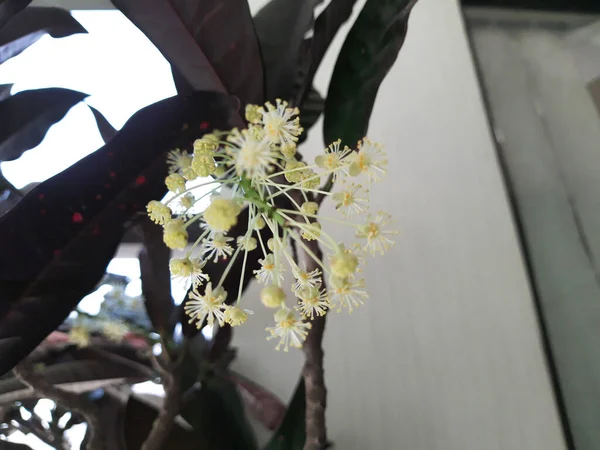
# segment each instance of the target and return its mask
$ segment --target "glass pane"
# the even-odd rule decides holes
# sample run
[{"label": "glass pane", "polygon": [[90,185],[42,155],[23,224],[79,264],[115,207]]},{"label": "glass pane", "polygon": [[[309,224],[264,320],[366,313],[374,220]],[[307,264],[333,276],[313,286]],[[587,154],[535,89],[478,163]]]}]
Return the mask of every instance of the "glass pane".
[{"label": "glass pane", "polygon": [[567,437],[578,450],[597,450],[600,446],[600,305],[600,21],[596,15],[555,14],[466,8],[467,23],[495,138],[515,211],[536,292],[543,327],[549,350],[549,360],[556,379],[558,404],[563,409]]}]

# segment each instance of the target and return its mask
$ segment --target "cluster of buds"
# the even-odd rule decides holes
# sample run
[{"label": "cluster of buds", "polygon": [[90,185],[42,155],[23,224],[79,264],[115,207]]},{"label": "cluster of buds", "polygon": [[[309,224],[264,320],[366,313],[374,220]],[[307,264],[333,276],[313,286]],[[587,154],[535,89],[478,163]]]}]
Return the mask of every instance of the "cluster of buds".
[{"label": "cluster of buds", "polygon": [[[262,305],[274,309],[275,326],[267,328],[269,338],[279,338],[277,348],[301,347],[311,326],[311,320],[333,309],[352,311],[368,297],[360,271],[368,256],[382,254],[393,245],[390,215],[383,212],[369,213],[369,185],[381,179],[386,172],[387,160],[381,145],[364,138],[353,150],[337,141],[328,146],[311,165],[297,159],[296,146],[301,131],[297,108],[289,108],[286,102],[277,100],[275,105],[268,103],[261,107],[250,104],[246,109],[247,129],[212,132],[195,141],[193,154],[178,150],[171,151],[168,158],[171,173],[166,179],[166,186],[172,194],[168,202],[152,201],[147,207],[150,218],[164,227],[164,242],[172,249],[186,250],[185,257],[171,259],[170,266],[172,277],[184,280],[192,289],[184,308],[191,321],[199,327],[216,322],[236,326],[244,324],[252,310],[242,308],[242,281],[234,299],[224,290],[223,284],[233,264],[241,264],[243,280],[249,252],[261,252],[260,269],[254,271],[257,280],[264,285],[260,294]],[[354,228],[357,242],[348,246],[338,242],[321,228],[321,221],[330,221]],[[341,215],[340,219],[318,215],[317,196],[330,196]],[[208,260],[218,261],[221,257],[230,260],[219,280],[212,280],[202,271]],[[310,270],[296,262],[290,249],[291,240],[315,261]],[[228,235],[244,208],[248,209],[246,232],[236,239]],[[295,298],[290,302],[282,285],[287,265],[294,278],[292,288]],[[329,258],[325,262],[312,252],[306,241],[317,240]],[[188,229],[192,226],[201,226],[200,238],[188,245]],[[197,203],[209,199],[210,203],[201,213],[194,213]],[[327,180],[337,188],[332,192],[321,186]],[[201,195],[194,194],[200,186],[205,189]],[[324,289],[323,276],[330,286]]]}]

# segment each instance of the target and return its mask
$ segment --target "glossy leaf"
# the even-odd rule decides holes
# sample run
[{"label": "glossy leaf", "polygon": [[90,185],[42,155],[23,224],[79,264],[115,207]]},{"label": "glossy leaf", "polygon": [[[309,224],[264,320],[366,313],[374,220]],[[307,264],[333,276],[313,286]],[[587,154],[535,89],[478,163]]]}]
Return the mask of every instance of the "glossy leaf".
[{"label": "glossy leaf", "polygon": [[137,112],[108,144],[64,171],[36,187],[0,220],[0,293],[0,374],[8,371],[64,320],[72,309],[100,280],[119,243],[127,221],[144,211],[148,201],[161,198],[165,194],[164,179],[167,173],[166,152],[173,148],[191,148],[192,141],[211,129],[231,128],[232,98],[216,93],[200,92],[187,97],[173,97],[149,106]]},{"label": "glossy leaf", "polygon": [[108,143],[118,132],[108,121],[101,112],[91,106],[88,105],[93,115],[98,127],[99,132],[104,142],[104,143]]},{"label": "glossy leaf", "polygon": [[7,186],[1,186],[2,183],[0,179],[0,217],[6,213],[18,203],[21,197],[10,190],[5,187]]},{"label": "glossy leaf", "polygon": [[370,117],[379,86],[395,61],[406,37],[409,15],[417,0],[373,0],[366,3],[345,41],[335,66],[325,104],[324,119],[324,135],[326,143],[341,138],[344,145],[353,146],[366,134]]},{"label": "glossy leaf", "polygon": [[208,90],[231,93],[239,98],[243,104],[250,103],[262,103],[264,95],[263,90],[263,74],[260,53],[247,0],[148,0],[141,2],[137,0],[112,0],[113,4],[125,14],[154,44],[171,64],[195,90]]},{"label": "glossy leaf", "polygon": [[0,101],[1,101],[9,97],[13,84],[4,84],[0,85]]},{"label": "glossy leaf", "polygon": [[4,27],[0,29],[0,64],[17,55],[41,38],[43,35],[48,34],[55,38],[61,38],[80,33],[87,33],[84,27],[75,20],[68,11],[60,8],[52,7],[29,7],[20,12],[8,23]]},{"label": "glossy leaf", "polygon": [[280,426],[263,450],[302,450],[306,439],[305,414],[306,407],[304,381],[301,377],[284,418]]},{"label": "glossy leaf", "polygon": [[142,289],[146,310],[154,328],[161,334],[165,332],[169,335],[171,331],[171,316],[175,307],[171,294],[171,277],[169,266],[171,251],[163,242],[163,232],[162,227],[145,218],[141,222],[143,248],[140,252],[138,257],[140,265]]},{"label": "glossy leaf", "polygon": [[323,0],[271,0],[253,17],[260,45],[265,67],[266,91],[266,98],[272,100],[279,98],[289,99],[298,69],[300,49],[306,33],[312,28],[314,21],[314,8]]},{"label": "glossy leaf", "polygon": [[0,4],[0,30],[18,13],[25,8],[31,3],[31,0],[3,0]]},{"label": "glossy leaf", "polygon": [[87,94],[63,88],[48,88],[35,90],[22,91],[0,102],[0,146],[0,161],[9,161],[17,159],[26,151],[35,147],[41,143],[50,127],[62,119],[71,108],[85,98]]},{"label": "glossy leaf", "polygon": [[339,29],[350,17],[356,0],[331,0],[328,6],[320,13],[315,22],[312,38],[308,39],[303,43],[302,56],[302,62],[303,80],[301,80],[301,88],[297,90],[295,102],[303,108],[305,107],[305,101],[311,92],[311,87],[317,70],[330,45],[335,37]]},{"label": "glossy leaf", "polygon": [[252,429],[246,418],[241,397],[233,383],[223,378],[212,377],[208,380],[205,380],[201,387],[182,410],[181,415],[199,434],[205,438],[209,447],[221,450],[253,450],[257,449],[256,439]]}]

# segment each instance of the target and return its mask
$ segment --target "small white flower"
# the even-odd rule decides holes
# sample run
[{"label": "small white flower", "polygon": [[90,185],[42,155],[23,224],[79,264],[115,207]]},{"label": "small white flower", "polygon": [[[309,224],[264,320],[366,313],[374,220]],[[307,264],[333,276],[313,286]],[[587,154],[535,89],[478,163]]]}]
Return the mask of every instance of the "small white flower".
[{"label": "small white flower", "polygon": [[82,325],[78,325],[71,328],[68,334],[69,340],[73,343],[78,347],[83,348],[89,346],[91,337],[88,328]]},{"label": "small white flower", "polygon": [[277,98],[275,106],[269,102],[265,103],[266,109],[261,107],[258,111],[262,114],[262,123],[264,127],[264,132],[266,137],[270,143],[284,147],[294,147],[298,137],[303,131],[299,124],[299,118],[291,118],[299,114],[298,108],[288,108],[288,103]]},{"label": "small white flower", "polygon": [[215,318],[221,326],[224,324],[225,318],[224,312],[228,306],[224,304],[227,294],[221,286],[212,290],[212,283],[208,282],[204,295],[200,295],[195,289],[190,293],[189,298],[184,307],[185,313],[190,316],[189,323],[195,323],[199,329],[203,324],[206,318],[208,325],[214,325]]},{"label": "small white flower", "polygon": [[224,321],[232,326],[238,326],[244,323],[247,319],[249,314],[253,314],[253,311],[242,309],[236,306],[231,306],[227,305],[225,309],[224,316]]},{"label": "small white flower", "polygon": [[248,233],[247,234],[242,236],[238,236],[237,240],[236,241],[238,246],[242,248],[242,250],[251,251],[255,250],[257,248],[258,244],[257,240]]},{"label": "small white flower", "polygon": [[190,284],[196,287],[202,284],[204,280],[208,281],[209,276],[202,271],[206,264],[206,260],[202,260],[198,258],[191,258],[187,257],[185,258],[172,258],[169,264],[171,273],[174,278],[182,281],[187,288]]},{"label": "small white flower", "polygon": [[295,292],[303,288],[312,288],[321,283],[321,272],[318,268],[313,270],[309,272],[306,269],[306,265],[304,265],[304,269],[301,269],[297,266],[292,269],[293,276],[296,280],[291,289]]},{"label": "small white flower", "polygon": [[106,337],[115,342],[121,342],[126,334],[129,332],[129,328],[124,322],[120,321],[108,321],[102,324],[102,332]]},{"label": "small white flower", "polygon": [[385,228],[391,223],[391,215],[380,211],[375,216],[369,215],[367,219],[367,224],[360,227],[356,232],[356,236],[359,238],[366,238],[365,250],[374,255],[378,252],[383,255],[383,253],[396,243],[389,237],[399,233],[395,230],[389,230]]},{"label": "small white flower", "polygon": [[266,339],[280,338],[275,350],[279,350],[283,345],[283,350],[287,352],[290,346],[298,348],[301,348],[308,334],[308,330],[312,327],[310,323],[306,323],[297,318],[293,310],[286,308],[282,308],[276,312],[274,316],[276,324],[276,327],[267,327],[266,329],[270,334]]},{"label": "small white flower", "polygon": [[221,233],[215,233],[211,238],[205,239],[203,247],[203,252],[205,255],[206,259],[210,259],[214,257],[213,262],[217,262],[221,258],[226,258],[232,255],[233,251],[233,247],[228,243],[234,240],[232,237],[228,237]]},{"label": "small white flower", "polygon": [[321,289],[320,284],[313,287],[305,287],[301,289],[296,293],[300,299],[299,304],[295,306],[295,309],[299,311],[302,315],[304,317],[313,321],[315,315],[320,316],[324,316],[331,306],[328,299],[327,292]]},{"label": "small white flower", "polygon": [[261,268],[258,270],[254,270],[254,274],[259,282],[265,284],[278,284],[278,282],[283,280],[283,273],[285,269],[282,264],[276,264],[275,259],[273,254],[269,254],[263,259],[259,259],[259,263],[261,264]]},{"label": "small white flower", "polygon": [[330,286],[328,290],[329,297],[332,303],[336,306],[338,312],[347,307],[350,313],[357,307],[364,304],[363,300],[368,298],[368,294],[364,289],[364,280],[357,280],[350,278],[345,279],[334,277],[330,277],[329,282]]},{"label": "small white flower", "polygon": [[333,173],[334,181],[344,173],[334,170],[346,163],[345,157],[352,153],[352,151],[349,147],[345,146],[342,150],[340,147],[342,141],[338,139],[338,140],[329,145],[325,150],[324,154],[320,155],[315,158],[315,164],[321,168],[330,171],[336,171],[331,173]]},{"label": "small white flower", "polygon": [[169,152],[167,158],[167,162],[169,169],[169,173],[182,173],[191,167],[192,160],[192,156],[186,152],[176,149]]},{"label": "small white flower", "polygon": [[386,172],[388,162],[385,157],[385,153],[381,144],[375,143],[364,137],[364,139],[358,143],[358,152],[349,156],[352,160],[348,169],[348,173],[352,176],[356,176],[363,173],[367,175],[370,181],[378,181]]},{"label": "small white flower", "polygon": [[343,215],[348,217],[365,212],[369,206],[369,201],[368,190],[364,189],[362,185],[352,183],[340,192],[334,193],[332,196],[333,201],[336,202],[336,209],[340,211]]},{"label": "small white flower", "polygon": [[234,146],[227,149],[233,160],[237,175],[244,175],[251,179],[264,179],[271,170],[276,162],[276,153],[267,140],[263,139],[258,139],[245,129],[241,132],[235,130],[228,139]]}]

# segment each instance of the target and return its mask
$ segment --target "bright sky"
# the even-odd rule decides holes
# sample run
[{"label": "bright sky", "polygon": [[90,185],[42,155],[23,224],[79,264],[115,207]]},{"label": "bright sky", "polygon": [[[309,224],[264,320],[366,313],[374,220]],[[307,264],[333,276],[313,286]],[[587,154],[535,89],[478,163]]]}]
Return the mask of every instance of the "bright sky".
[{"label": "bright sky", "polygon": [[[51,128],[42,143],[15,161],[2,163],[1,167],[6,178],[19,188],[35,181],[42,181],[58,173],[103,145],[95,120],[86,103],[90,104],[100,111],[116,129],[121,128],[130,116],[145,106],[176,94],[169,64],[147,38],[124,16],[117,10],[87,11],[72,11],[72,15],[88,30],[88,34],[80,34],[58,39],[45,36],[21,54],[0,66],[0,84],[14,83],[12,94],[25,90],[49,87],[63,87],[91,94],[84,102],[73,107],[61,122]],[[127,288],[128,295],[137,295],[141,293],[138,261],[134,258],[120,258],[112,261],[107,271],[128,276],[133,280]],[[83,299],[80,306],[88,312],[97,310],[104,293],[101,289]],[[185,288],[174,283],[173,294],[178,303],[183,298]],[[206,207],[205,201],[199,207]]]},{"label": "bright sky", "polygon": [[[85,101],[103,113],[115,128],[120,128],[133,113],[145,106],[176,94],[169,64],[142,33],[118,11],[72,11],[73,16],[87,29],[89,34],[80,34],[56,40],[46,36],[21,54],[0,66],[0,84],[14,83],[12,94],[24,90],[48,87],[63,87],[91,94]],[[72,108],[62,121],[50,129],[43,142],[37,147],[27,152],[18,161],[2,163],[2,172],[18,189],[34,181],[42,181],[63,170],[103,145],[92,114],[87,106],[82,103]]]}]

